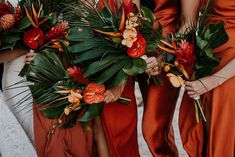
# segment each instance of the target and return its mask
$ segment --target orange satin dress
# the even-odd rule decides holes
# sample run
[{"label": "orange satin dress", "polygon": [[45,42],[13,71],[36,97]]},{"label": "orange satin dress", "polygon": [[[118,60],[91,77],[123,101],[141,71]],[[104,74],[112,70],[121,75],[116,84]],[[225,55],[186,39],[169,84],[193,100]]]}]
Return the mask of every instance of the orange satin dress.
[{"label": "orange satin dress", "polygon": [[[147,94],[147,97],[144,108],[143,125],[143,131],[144,137],[148,145],[151,152],[154,157],[172,157],[179,156],[174,142],[174,136],[172,132],[172,128],[171,124],[176,102],[178,96],[179,90],[175,88],[169,83],[168,79],[163,77],[163,84],[159,87],[152,85],[149,86]],[[180,114],[179,126],[180,128],[183,146],[190,156],[195,157],[201,157],[200,152],[202,151],[203,129],[201,123],[197,124],[195,120],[194,112],[194,108],[192,100],[185,94],[181,105]],[[155,12],[156,20],[160,22],[163,28],[163,37],[170,33],[174,32],[177,26],[180,15],[180,0],[156,0],[155,8]]]},{"label": "orange satin dress", "polygon": [[[177,90],[168,82],[166,78],[162,78],[164,79],[163,83],[160,87],[153,85],[149,85],[147,93],[147,97],[144,108],[143,123],[143,134],[151,152],[154,157],[159,157],[174,156],[174,148],[171,147],[172,145],[168,139],[168,134],[170,127],[169,126],[173,112],[175,103],[177,98]],[[175,26],[177,25],[179,12],[180,0],[155,0],[155,7],[154,14],[155,12],[156,21],[158,21],[162,24],[163,32],[164,37],[169,33],[174,32]],[[157,28],[157,22],[156,25]]]},{"label": "orange satin dress", "polygon": [[34,127],[35,145],[38,157],[92,157],[93,135],[92,131],[85,131],[81,125],[82,124],[78,123],[72,128],[67,128],[65,129],[58,127],[55,131],[51,136],[48,136],[48,135],[52,128],[52,125],[57,121],[52,119],[47,119],[42,113],[39,108],[37,104],[34,103],[33,115],[34,117]]},{"label": "orange satin dress", "polygon": [[[107,142],[108,144],[110,155],[112,157],[140,157],[139,153],[137,137],[137,108],[134,91],[134,79],[130,77],[127,82],[124,90],[122,94],[122,97],[130,98],[131,100],[130,104],[126,105],[118,102],[119,101],[111,103],[105,105],[104,108],[103,113],[101,118],[106,137]],[[112,10],[113,12],[117,13],[116,2],[116,0],[107,0],[107,2]]]},{"label": "orange satin dress", "polygon": [[[209,135],[208,133],[207,150],[207,157],[235,157],[235,123],[234,119],[235,107],[235,77],[234,77],[222,83],[223,84],[216,88],[211,92],[205,95],[207,99],[207,106],[208,125]],[[221,1],[217,0],[212,0],[214,7],[213,5],[214,14],[209,17],[209,23],[214,23],[223,22],[225,26],[226,31],[230,39],[223,45],[217,48],[216,48],[215,52],[218,52],[218,55],[223,57],[221,63],[217,68],[216,71],[222,68],[234,58],[235,58],[235,0],[225,0]]]}]

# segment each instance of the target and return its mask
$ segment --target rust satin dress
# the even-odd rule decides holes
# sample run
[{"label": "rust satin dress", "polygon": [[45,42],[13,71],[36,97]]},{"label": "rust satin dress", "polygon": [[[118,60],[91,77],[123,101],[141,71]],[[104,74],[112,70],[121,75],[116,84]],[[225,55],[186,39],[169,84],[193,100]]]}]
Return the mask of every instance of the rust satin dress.
[{"label": "rust satin dress", "polygon": [[[139,153],[137,137],[137,108],[134,91],[134,79],[130,77],[127,82],[124,90],[122,96],[125,97],[130,98],[131,100],[130,104],[126,105],[122,104],[118,102],[110,103],[105,105],[102,116],[102,121],[110,153],[110,157],[140,157]],[[115,0],[107,0],[108,3],[111,9],[116,13],[117,11]]]},{"label": "rust satin dress", "polygon": [[[235,123],[234,119],[235,107],[235,77],[234,77],[224,82],[221,86],[214,89],[212,92],[205,95],[207,99],[207,111],[209,131],[207,145],[207,157],[235,157]],[[217,48],[216,48],[215,52],[218,52],[218,55],[223,57],[221,63],[216,70],[220,69],[235,57],[235,0],[225,0],[221,1],[217,0],[211,0],[214,4],[214,14],[209,17],[209,23],[223,22],[225,26],[226,31],[230,39],[223,45]]]},{"label": "rust satin dress", "polygon": [[55,121],[57,120],[48,119],[44,116],[40,110],[35,102],[34,103],[34,108],[33,113],[34,119],[34,127],[35,145],[38,157],[91,157],[92,155],[93,135],[92,131],[85,131],[82,126],[78,123],[72,128],[62,129],[64,128],[56,128],[55,132],[53,135],[49,136],[48,135],[52,128],[53,123],[57,122]]},{"label": "rust satin dress", "polygon": [[[176,102],[178,96],[179,90],[173,87],[166,78],[162,78],[164,79],[163,84],[159,87],[152,85],[149,86],[147,94],[147,97],[144,108],[143,125],[143,131],[144,137],[148,145],[151,152],[154,157],[172,157],[179,156],[175,146],[174,141],[171,124]],[[179,126],[180,127],[183,146],[190,156],[195,157],[199,157],[202,155],[198,154],[202,151],[202,127],[201,123],[197,124],[195,120],[194,113],[194,106],[189,98],[185,93],[183,100],[180,111],[180,115]],[[178,23],[178,19],[180,16],[180,0],[155,0],[155,12],[156,20],[162,24],[163,30],[163,35],[165,36],[169,33],[174,32],[176,27]]]},{"label": "rust satin dress", "polygon": [[[146,102],[144,107],[143,126],[143,134],[151,152],[154,157],[160,157],[173,156],[174,154],[171,147],[170,147],[168,138],[167,138],[169,130],[169,123],[170,123],[174,108],[174,105],[176,101],[177,95],[177,89],[173,88],[165,78],[164,79],[163,84],[159,87],[154,85],[150,85],[147,92],[147,97]],[[155,8],[154,13],[155,11],[156,20],[162,24],[163,30],[163,34],[164,36],[169,33],[174,32],[174,29],[177,24],[178,19],[177,21],[179,9],[180,4],[178,0],[155,0]]]}]

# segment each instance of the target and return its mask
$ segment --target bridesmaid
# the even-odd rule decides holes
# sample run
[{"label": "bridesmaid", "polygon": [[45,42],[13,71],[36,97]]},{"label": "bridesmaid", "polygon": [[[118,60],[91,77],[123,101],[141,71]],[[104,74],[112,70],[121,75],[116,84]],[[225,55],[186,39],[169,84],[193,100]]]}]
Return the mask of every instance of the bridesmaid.
[{"label": "bridesmaid", "polygon": [[[177,90],[171,86],[169,82],[163,80],[163,84],[160,87],[150,84],[148,88],[144,109],[143,122],[143,134],[146,141],[153,156],[163,156],[161,157],[170,156],[175,156],[174,149],[176,149],[172,145],[167,137],[169,131],[169,125],[171,121],[171,116],[172,116],[177,96]],[[180,0],[173,0],[175,1],[167,0],[155,0],[155,7],[154,11],[156,20],[162,24],[163,32],[163,36],[165,36],[169,33],[174,32],[178,21],[180,6]],[[156,58],[154,57],[150,57],[148,62],[147,73],[152,76],[157,75],[160,73],[159,65],[160,61],[160,57]],[[156,21],[156,28],[158,23]],[[162,78],[165,80],[167,78]]]},{"label": "bridesmaid", "polygon": [[[206,128],[207,132],[206,151],[206,157],[219,157],[223,156],[230,157],[235,157],[235,123],[233,114],[235,113],[235,95],[234,91],[235,87],[235,72],[234,68],[235,64],[235,42],[234,44],[235,36],[235,0],[224,0],[222,4],[219,0],[212,0],[213,6],[213,14],[210,14],[208,20],[208,24],[222,22],[224,25],[227,33],[230,39],[223,45],[217,48],[216,48],[215,52],[218,52],[218,56],[222,57],[221,63],[216,69],[214,73],[210,76],[204,77],[198,80],[190,82],[186,82],[186,88],[190,97],[195,97],[204,94],[204,98],[207,103],[205,106],[206,110],[205,110],[208,122]],[[198,14],[197,10],[194,9],[194,14]],[[189,2],[195,0],[190,0]]]},{"label": "bridesmaid", "polygon": [[[105,98],[107,104],[105,105],[101,119],[107,140],[110,157],[139,157],[139,154],[137,138],[137,107],[134,92],[134,79],[130,77],[126,83],[107,90],[106,95],[106,100]],[[114,12],[117,12],[117,9],[121,6],[122,0],[107,0],[110,7]],[[131,99],[130,105],[124,105],[116,101],[122,94],[123,97],[127,97]],[[140,3],[139,0],[133,0],[139,7]]]}]

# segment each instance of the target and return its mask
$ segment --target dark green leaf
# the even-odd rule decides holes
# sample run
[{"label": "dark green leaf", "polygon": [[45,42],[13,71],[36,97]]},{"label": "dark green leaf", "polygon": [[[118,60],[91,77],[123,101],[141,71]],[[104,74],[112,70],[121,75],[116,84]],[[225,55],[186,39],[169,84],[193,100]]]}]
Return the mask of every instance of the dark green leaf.
[{"label": "dark green leaf", "polygon": [[45,117],[50,118],[48,119],[53,119],[58,118],[63,114],[64,110],[64,108],[67,106],[65,105],[60,105],[62,106],[53,107],[42,109],[42,111]]},{"label": "dark green leaf", "polygon": [[145,61],[146,60],[144,60],[140,58],[135,58],[137,59],[132,59],[132,64],[130,66],[123,68],[123,71],[127,74],[131,76],[132,76],[143,73],[143,71],[144,73],[147,67],[147,65]]},{"label": "dark green leaf", "polygon": [[102,73],[101,73],[99,77],[97,78],[96,83],[101,84],[103,84],[111,78],[112,78],[114,74],[115,74],[120,70],[125,67],[129,62],[130,64],[130,60],[126,59],[128,60],[118,60],[117,62],[107,69]]},{"label": "dark green leaf", "polygon": [[196,36],[196,39],[197,45],[200,49],[204,49],[208,44],[208,42],[207,41],[202,39],[200,36]]},{"label": "dark green leaf", "polygon": [[103,105],[99,104],[95,104],[88,106],[88,108],[83,117],[78,120],[81,122],[86,122],[98,116],[102,113],[103,107]]},{"label": "dark green leaf", "polygon": [[152,26],[154,23],[156,18],[155,17],[153,13],[149,8],[143,7],[141,9],[142,13],[145,18],[149,18],[148,19]]},{"label": "dark green leaf", "polygon": [[87,51],[86,51],[82,53],[83,54],[77,56],[75,60],[73,62],[74,64],[78,64],[82,62],[96,58],[102,56],[106,51],[107,50],[99,49],[92,49]]}]

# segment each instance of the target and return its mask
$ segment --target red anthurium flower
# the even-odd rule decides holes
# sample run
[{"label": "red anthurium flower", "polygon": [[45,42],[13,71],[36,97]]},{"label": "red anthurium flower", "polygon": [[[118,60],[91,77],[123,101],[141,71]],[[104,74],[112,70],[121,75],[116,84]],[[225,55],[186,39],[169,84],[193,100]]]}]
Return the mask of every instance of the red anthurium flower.
[{"label": "red anthurium flower", "polygon": [[130,48],[129,48],[127,52],[130,57],[134,58],[138,58],[145,54],[146,46],[146,42],[142,35],[140,34],[138,34],[137,39],[133,44],[134,45]]},{"label": "red anthurium flower", "polygon": [[177,47],[176,52],[177,56],[176,61],[177,61],[184,66],[184,67],[189,75],[193,74],[192,73],[192,69],[193,71],[194,64],[196,60],[196,57],[194,53],[194,45],[185,40],[183,40],[179,43],[179,47]]},{"label": "red anthurium flower", "polygon": [[33,28],[35,29],[32,29],[26,32],[23,38],[24,42],[29,48],[33,49],[37,49],[38,47],[43,45],[44,43],[44,38],[42,30],[38,28]]},{"label": "red anthurium flower", "polygon": [[85,84],[89,84],[90,82],[87,78],[83,77],[83,71],[80,67],[74,66],[75,67],[71,67],[67,69],[68,75],[73,78],[76,82]]},{"label": "red anthurium flower", "polygon": [[68,22],[64,22],[60,23],[60,24],[56,26],[51,28],[51,29],[45,36],[45,37],[47,40],[56,39],[60,39],[64,37],[66,34],[67,36],[67,31],[69,27],[68,24]]},{"label": "red anthurium flower", "polygon": [[133,0],[124,0],[123,3],[123,7],[125,14],[126,18],[128,14],[132,12],[134,13],[134,5],[132,1]]},{"label": "red anthurium flower", "polygon": [[84,92],[83,99],[84,97],[84,102],[86,102],[88,104],[96,104],[102,102],[104,99],[105,86],[103,85],[96,84],[94,83],[90,83],[87,87],[87,88]]}]

